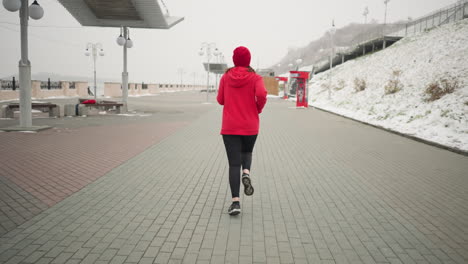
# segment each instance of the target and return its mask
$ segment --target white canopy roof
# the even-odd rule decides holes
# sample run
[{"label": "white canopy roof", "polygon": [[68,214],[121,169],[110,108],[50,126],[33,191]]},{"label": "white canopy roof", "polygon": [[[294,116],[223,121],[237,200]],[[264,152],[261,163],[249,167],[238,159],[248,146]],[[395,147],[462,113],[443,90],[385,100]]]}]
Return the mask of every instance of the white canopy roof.
[{"label": "white canopy roof", "polygon": [[58,0],[77,20],[81,25],[86,26],[109,27],[117,27],[126,26],[134,28],[145,28],[168,29],[185,19],[182,17],[172,17],[164,13],[159,4],[158,0]]}]

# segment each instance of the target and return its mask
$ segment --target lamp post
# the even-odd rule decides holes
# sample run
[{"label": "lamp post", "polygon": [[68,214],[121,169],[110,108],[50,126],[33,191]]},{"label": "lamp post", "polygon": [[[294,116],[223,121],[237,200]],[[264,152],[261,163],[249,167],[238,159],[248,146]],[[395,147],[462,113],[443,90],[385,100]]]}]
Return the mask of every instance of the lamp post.
[{"label": "lamp post", "polygon": [[36,0],[29,7],[29,0],[3,0],[3,7],[9,11],[14,12],[19,10],[21,31],[21,59],[19,62],[19,75],[20,97],[20,128],[32,128],[31,99],[31,64],[28,57],[28,17],[37,20],[42,18],[44,14],[43,8],[38,4]]},{"label": "lamp post", "polygon": [[[94,95],[95,101],[97,98],[97,90],[96,71],[96,61],[98,56],[104,56],[104,53],[103,48],[101,43],[88,43],[86,47],[85,55],[88,56],[92,55],[93,56],[94,74]],[[99,53],[98,51],[99,49]]]},{"label": "lamp post", "polygon": [[[218,56],[218,49],[216,48],[216,44],[212,42],[212,43],[203,42],[201,45],[201,47],[199,53],[200,56],[206,55],[207,65],[207,83],[206,92],[207,94],[206,101],[208,104],[209,96],[209,82],[210,64],[210,60],[212,55]],[[211,50],[214,49],[214,51]]]},{"label": "lamp post", "polygon": [[390,1],[391,0],[384,0],[385,8],[384,22],[384,26],[382,30],[383,45],[383,49],[387,48],[386,47],[386,42],[385,33],[386,29],[387,13],[387,6]]},{"label": "lamp post", "polygon": [[192,72],[193,82],[192,90],[194,90],[197,84],[196,81],[197,77],[197,73],[196,72]]},{"label": "lamp post", "polygon": [[384,0],[385,8],[384,23],[384,25],[386,25],[387,17],[387,6],[390,1],[391,0]]},{"label": "lamp post", "polygon": [[[216,62],[219,63],[223,63],[224,61],[224,56],[222,52],[220,51],[216,52],[217,50],[216,48],[215,50],[215,54],[214,54],[216,58]],[[218,84],[219,72],[218,70],[215,74],[216,81],[215,84],[215,89],[218,89]]]},{"label": "lamp post", "polygon": [[179,68],[177,71],[179,75],[180,73],[180,86],[184,85],[183,84],[183,76],[186,72],[183,68]]},{"label": "lamp post", "polygon": [[367,6],[366,6],[364,10],[363,15],[365,19],[365,23],[363,24],[367,24],[367,17],[369,13],[369,10]]},{"label": "lamp post", "polygon": [[133,42],[130,38],[129,30],[128,27],[125,26],[121,28],[120,36],[116,40],[118,45],[123,46],[123,62],[122,83],[122,99],[124,106],[125,113],[128,109],[127,105],[128,97],[128,82],[127,61],[127,49],[133,47]]},{"label": "lamp post", "polygon": [[299,58],[295,61],[296,67],[297,72],[299,69],[300,64],[302,64],[303,60]]},{"label": "lamp post", "polygon": [[334,35],[336,32],[335,24],[334,23],[334,19],[332,22],[332,27],[329,31],[330,35],[331,45],[330,64],[330,73],[328,89],[328,99],[332,98],[331,97],[331,87],[332,77],[332,73],[331,71],[333,66],[334,48]]}]

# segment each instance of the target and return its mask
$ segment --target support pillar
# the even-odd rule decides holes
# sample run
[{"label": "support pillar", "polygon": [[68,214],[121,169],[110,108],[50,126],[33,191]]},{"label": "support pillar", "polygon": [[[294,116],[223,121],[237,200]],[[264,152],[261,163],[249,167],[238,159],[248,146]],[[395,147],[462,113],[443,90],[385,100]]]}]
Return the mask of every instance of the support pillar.
[{"label": "support pillar", "polygon": [[[128,81],[127,62],[127,47],[126,42],[123,46],[123,63],[122,82],[122,101],[124,105],[123,106],[123,113],[127,112],[128,108]],[[128,38],[128,28],[124,26],[124,37],[126,41]]]},{"label": "support pillar", "polygon": [[32,126],[32,115],[31,111],[32,106],[31,95],[31,64],[28,58],[28,26],[29,8],[28,0],[22,0],[21,3],[20,15],[21,35],[21,59],[19,62],[19,74],[20,96],[20,127],[27,128]]}]

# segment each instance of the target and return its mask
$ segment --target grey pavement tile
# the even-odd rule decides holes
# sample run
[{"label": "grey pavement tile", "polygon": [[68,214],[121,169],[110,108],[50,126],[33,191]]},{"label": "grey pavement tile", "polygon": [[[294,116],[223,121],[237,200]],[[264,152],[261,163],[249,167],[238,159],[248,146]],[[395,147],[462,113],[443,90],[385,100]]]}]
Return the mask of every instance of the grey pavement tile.
[{"label": "grey pavement tile", "polygon": [[227,161],[219,131],[219,110],[210,110],[187,126],[115,168],[99,179],[0,238],[0,262],[31,260],[56,262],[163,263],[435,263],[463,263],[467,261],[466,248],[468,241],[464,220],[468,219],[468,206],[460,201],[467,200],[466,183],[453,180],[461,179],[468,168],[466,157],[443,151],[315,110],[297,111],[288,108],[289,103],[272,100],[262,117],[262,131],[255,146],[252,175],[256,189],[253,197],[241,197],[243,213],[234,219],[225,214],[230,198]]}]

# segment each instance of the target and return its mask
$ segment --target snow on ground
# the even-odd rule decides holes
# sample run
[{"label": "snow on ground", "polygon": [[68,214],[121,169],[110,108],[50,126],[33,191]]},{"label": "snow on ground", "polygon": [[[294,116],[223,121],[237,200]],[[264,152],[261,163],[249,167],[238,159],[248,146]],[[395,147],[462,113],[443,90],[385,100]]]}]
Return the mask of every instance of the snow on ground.
[{"label": "snow on ground", "polygon": [[[347,62],[331,70],[317,75],[311,80],[309,88],[309,104],[321,108],[368,123],[462,150],[468,151],[468,19],[456,23],[442,26],[415,36],[405,38],[385,50],[353,60]],[[460,86],[452,93],[444,96],[440,99],[432,102],[428,102],[424,100],[427,96],[425,92],[427,86],[439,78],[457,78]],[[404,88],[397,93],[386,95],[384,88],[392,77],[394,71],[401,71],[400,81]],[[355,78],[360,78],[366,80],[367,86],[364,91],[355,92],[354,85]],[[331,87],[329,96],[327,87]]]}]

